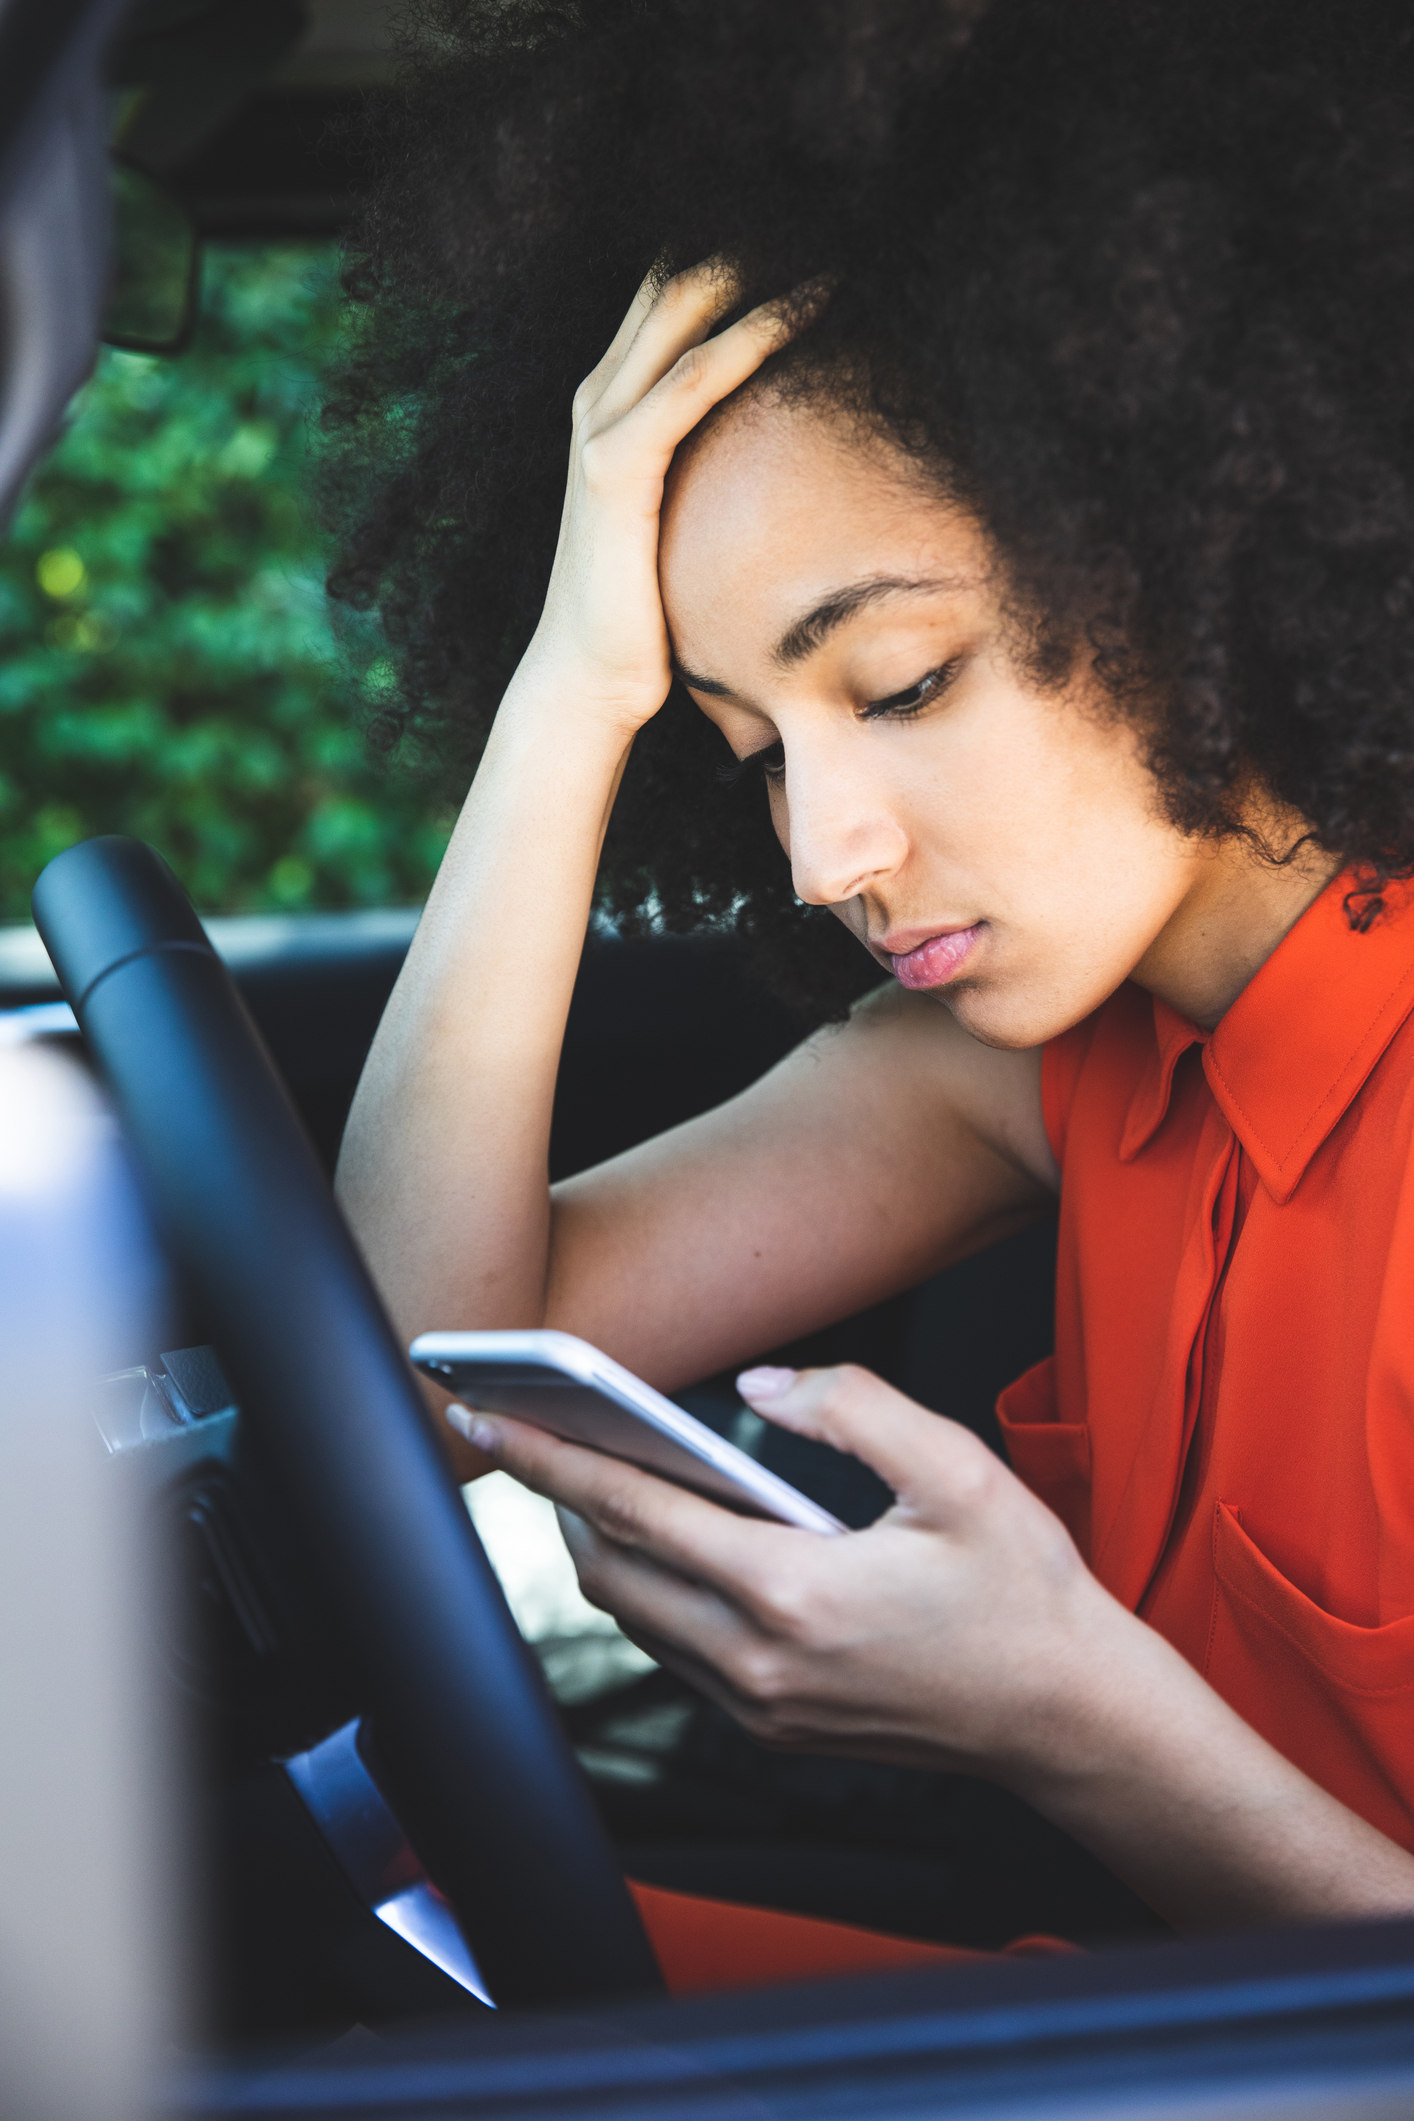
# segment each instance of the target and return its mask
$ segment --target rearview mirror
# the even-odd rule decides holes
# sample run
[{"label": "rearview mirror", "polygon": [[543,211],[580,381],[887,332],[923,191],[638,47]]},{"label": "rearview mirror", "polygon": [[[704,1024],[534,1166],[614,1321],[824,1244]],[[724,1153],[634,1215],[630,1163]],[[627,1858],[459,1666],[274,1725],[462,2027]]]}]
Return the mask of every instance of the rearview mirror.
[{"label": "rearview mirror", "polygon": [[104,343],[131,351],[172,354],[181,350],[190,338],[198,308],[200,245],[196,227],[188,211],[160,182],[136,166],[114,157],[111,162],[115,241],[115,272],[102,332]]}]

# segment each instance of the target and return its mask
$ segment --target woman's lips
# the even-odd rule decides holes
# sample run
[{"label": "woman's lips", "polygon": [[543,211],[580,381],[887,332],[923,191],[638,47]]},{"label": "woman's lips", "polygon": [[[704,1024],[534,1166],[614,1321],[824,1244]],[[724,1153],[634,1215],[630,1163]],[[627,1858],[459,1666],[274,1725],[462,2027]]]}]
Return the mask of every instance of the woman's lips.
[{"label": "woman's lips", "polygon": [[980,938],[983,924],[979,923],[970,927],[931,937],[907,952],[890,955],[894,974],[905,988],[920,990],[940,986],[954,978]]}]

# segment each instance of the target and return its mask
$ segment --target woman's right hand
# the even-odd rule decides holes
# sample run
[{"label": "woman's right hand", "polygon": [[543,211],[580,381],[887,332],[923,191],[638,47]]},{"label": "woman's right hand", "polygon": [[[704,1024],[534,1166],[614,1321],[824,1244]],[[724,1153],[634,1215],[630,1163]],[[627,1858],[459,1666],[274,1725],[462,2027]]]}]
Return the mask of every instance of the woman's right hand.
[{"label": "woman's right hand", "polygon": [[533,1326],[545,1322],[552,1272],[553,1212],[545,1174],[558,1065],[606,828],[631,743],[671,690],[670,648],[658,585],[658,532],[665,476],[681,439],[788,337],[798,304],[761,307],[709,340],[712,327],[739,299],[731,274],[718,262],[640,290],[608,352],[576,394],[568,488],[551,582],[540,624],[507,692],[359,1086],[340,1150],[339,1193],[393,1315],[407,1339],[428,1328]]},{"label": "woman's right hand", "polygon": [[507,696],[506,706],[529,693],[563,699],[577,711],[599,713],[618,736],[629,738],[658,711],[671,688],[670,649],[658,586],[658,537],[664,482],[675,449],[707,412],[750,376],[792,333],[791,313],[772,303],[753,310],[714,339],[706,335],[737,298],[736,281],[720,261],[707,261],[658,288],[645,280],[606,354],[576,391],[567,489],[556,555],[542,617]]}]

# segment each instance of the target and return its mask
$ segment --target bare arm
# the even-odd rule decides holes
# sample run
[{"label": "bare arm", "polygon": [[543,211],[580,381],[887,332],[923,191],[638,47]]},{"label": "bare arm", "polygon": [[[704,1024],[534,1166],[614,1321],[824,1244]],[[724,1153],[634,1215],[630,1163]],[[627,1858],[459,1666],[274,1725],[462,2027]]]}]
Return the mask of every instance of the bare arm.
[{"label": "bare arm", "polygon": [[730,291],[699,273],[637,300],[612,349],[579,394],[561,545],[540,629],[503,702],[478,775],[365,1068],[345,1135],[338,1190],[400,1330],[556,1323],[601,1343],[655,1382],[673,1386],[899,1287],[1040,1212],[1049,1172],[1034,1055],[985,1053],[932,1004],[899,994],[870,1004],[844,1030],[828,1030],[728,1107],[550,1193],[546,1162],[555,1076],[605,828],[633,736],[667,696],[670,659],[655,570],[663,477],[678,439],[768,353],[780,333],[761,313],[702,343]]},{"label": "bare arm", "polygon": [[545,1169],[555,1077],[605,823],[628,747],[588,715],[556,729],[543,700],[526,685],[522,698],[508,695],[359,1083],[336,1175],[340,1196],[402,1336],[426,1329],[541,1323],[551,1216]]},{"label": "bare arm", "polygon": [[757,367],[776,337],[760,314],[701,344],[730,294],[702,272],[676,281],[657,299],[643,287],[607,355],[576,396],[566,500],[550,588],[539,627],[503,701],[477,776],[365,1067],[346,1130],[337,1179],[340,1196],[399,1327],[537,1323],[543,1312],[549,1221],[545,1166],[555,1071],[607,818],[635,733],[658,709],[670,688],[669,648],[657,585],[657,526],[664,476],[677,442],[711,404]]},{"label": "bare arm", "polygon": [[546,1320],[595,1341],[662,1388],[671,1389],[877,1301],[1035,1219],[1051,1203],[1051,1160],[1041,1121],[1038,1054],[988,1052],[923,996],[887,987],[857,1008],[848,1024],[819,1032],[737,1099],[555,1189]]}]

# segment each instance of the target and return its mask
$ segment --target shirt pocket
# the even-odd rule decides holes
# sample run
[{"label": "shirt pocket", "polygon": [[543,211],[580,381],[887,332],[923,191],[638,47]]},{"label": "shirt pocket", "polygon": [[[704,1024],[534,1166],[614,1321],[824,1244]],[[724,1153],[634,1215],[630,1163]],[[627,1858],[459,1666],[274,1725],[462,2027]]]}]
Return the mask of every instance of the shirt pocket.
[{"label": "shirt pocket", "polygon": [[1348,1622],[1326,1611],[1282,1575],[1246,1532],[1236,1509],[1221,1501],[1217,1504],[1214,1541],[1214,1573],[1237,1617],[1248,1615],[1283,1638],[1290,1649],[1331,1684],[1351,1693],[1376,1695],[1414,1692],[1414,1613],[1379,1626],[1367,1627]]},{"label": "shirt pocket", "polygon": [[1021,1481],[1063,1521],[1082,1554],[1088,1556],[1091,1496],[1091,1444],[1087,1424],[1065,1423],[1056,1419],[1055,1357],[1050,1355],[1005,1389],[997,1401],[997,1415],[1012,1467]]},{"label": "shirt pocket", "polygon": [[1213,1540],[1215,1595],[1205,1672],[1212,1686],[1276,1748],[1326,1790],[1406,1848],[1414,1843],[1414,1613],[1374,1628],[1355,1625],[1324,1610],[1279,1572],[1245,1531],[1233,1506],[1216,1503]]}]

